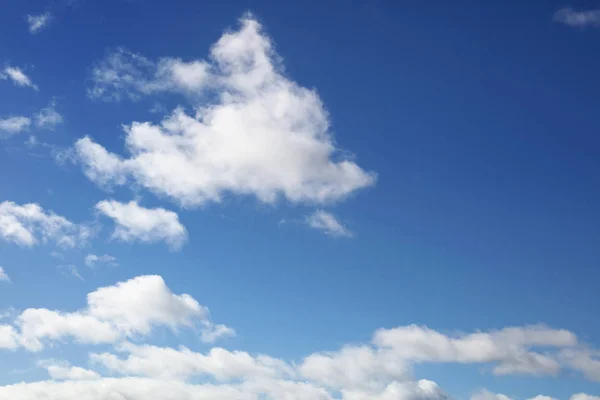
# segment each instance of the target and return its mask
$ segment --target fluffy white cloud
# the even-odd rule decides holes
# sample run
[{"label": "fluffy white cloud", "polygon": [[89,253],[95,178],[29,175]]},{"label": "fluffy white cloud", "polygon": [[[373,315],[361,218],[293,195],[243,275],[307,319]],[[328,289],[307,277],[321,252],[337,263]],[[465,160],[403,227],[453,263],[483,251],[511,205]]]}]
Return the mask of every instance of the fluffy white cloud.
[{"label": "fluffy white cloud", "polygon": [[88,295],[88,315],[103,321],[108,321],[121,332],[128,335],[137,334],[149,334],[154,325],[166,325],[174,330],[180,326],[192,326],[195,320],[207,320],[209,311],[188,294],[177,295],[172,293],[160,276],[142,276],[111,286],[101,288]]},{"label": "fluffy white cloud", "polygon": [[486,333],[481,332],[451,337],[427,328],[412,325],[390,329],[381,329],[376,332],[373,339],[373,343],[383,348],[390,348],[398,357],[416,362],[493,363],[497,363],[494,368],[495,374],[556,374],[561,368],[555,357],[531,351],[531,347],[550,347],[559,348],[575,346],[577,342],[576,336],[569,331],[551,329],[544,326],[512,327]]},{"label": "fluffy white cloud", "polygon": [[273,378],[293,375],[293,368],[284,362],[264,355],[254,356],[242,351],[230,351],[220,348],[212,348],[207,354],[197,353],[185,347],[177,349],[145,345],[140,346],[127,343],[119,347],[119,351],[128,355],[125,359],[111,353],[91,354],[90,359],[95,364],[104,366],[113,374],[142,376],[160,379],[167,379],[186,380],[192,377],[208,376],[222,382],[259,377],[268,377]]},{"label": "fluffy white cloud", "polygon": [[84,243],[88,239],[91,234],[90,229],[84,226],[73,223],[65,218],[50,211],[46,211],[37,204],[33,203],[21,205],[9,201],[0,202],[0,239],[15,243],[24,246],[32,246],[41,242],[44,243],[52,241],[63,247],[73,247],[80,243]]},{"label": "fluffy white cloud", "polygon": [[30,118],[22,116],[14,116],[3,119],[0,119],[0,139],[6,138],[26,130],[30,127],[31,123]]},{"label": "fluffy white cloud", "polygon": [[530,400],[559,400],[550,396],[540,395],[538,395],[534,397],[529,399]]},{"label": "fluffy white cloud", "polygon": [[406,380],[409,376],[408,364],[401,358],[389,351],[383,351],[366,346],[348,346],[337,352],[323,353],[316,353],[309,356],[300,364],[299,369],[300,374],[310,380],[334,389],[350,389],[373,392],[384,389],[388,382],[398,380]]},{"label": "fluffy white cloud", "polygon": [[35,34],[42,30],[42,29],[48,25],[52,18],[51,13],[47,12],[39,15],[27,15],[27,22],[29,26],[29,31],[31,34]]},{"label": "fluffy white cloud", "polygon": [[583,28],[589,26],[600,26],[600,9],[591,10],[583,11],[576,11],[570,7],[566,7],[554,13],[554,20],[572,27]]},{"label": "fluffy white cloud", "polygon": [[187,232],[185,228],[179,221],[179,217],[175,212],[159,208],[150,209],[142,207],[135,201],[131,201],[128,203],[122,203],[112,200],[105,200],[100,202],[96,205],[96,209],[101,213],[114,220],[116,226],[112,236],[114,239],[126,242],[138,241],[150,243],[160,241],[164,241],[173,249],[179,249],[187,239]]},{"label": "fluffy white cloud", "polygon": [[433,381],[423,379],[418,381],[396,382],[391,383],[381,392],[377,394],[366,392],[366,393],[357,391],[343,390],[343,400],[440,400],[449,398],[444,391]]},{"label": "fluffy white cloud", "polygon": [[331,236],[340,237],[349,237],[354,236],[352,232],[338,221],[334,215],[330,213],[323,210],[317,210],[306,218],[306,223],[311,227],[315,229],[320,230],[326,234]]},{"label": "fluffy white cloud", "polygon": [[9,325],[4,324],[4,325],[0,324],[0,349],[8,349],[12,350],[15,349],[19,346],[18,339],[18,334],[14,327]]},{"label": "fluffy white cloud", "polygon": [[123,184],[131,179],[152,191],[170,197],[186,207],[220,201],[226,194],[251,195],[266,203],[274,203],[280,196],[292,202],[324,203],[340,200],[359,189],[373,185],[376,179],[375,174],[364,171],[353,161],[341,158],[330,131],[328,115],[317,93],[298,85],[284,75],[269,38],[262,33],[260,24],[252,18],[244,18],[240,30],[224,34],[211,49],[210,60],[185,62],[177,59],[163,59],[155,64],[140,56],[118,51],[94,69],[93,78],[95,85],[89,92],[96,97],[119,97],[124,93],[133,97],[161,90],[179,91],[199,95],[209,90],[210,95],[197,97],[216,99],[212,102],[197,105],[195,117],[178,108],[159,125],[146,122],[135,122],[125,127],[127,150],[131,156],[124,158],[110,152],[87,137],[76,142],[75,149],[88,177],[102,185]]},{"label": "fluffy white cloud", "polygon": [[48,106],[41,109],[34,117],[36,125],[41,128],[52,129],[63,122],[63,116],[56,111],[56,102],[52,101]]},{"label": "fluffy white cloud", "polygon": [[0,282],[9,282],[11,281],[8,275],[5,271],[3,267],[0,266]]},{"label": "fluffy white cloud", "polygon": [[0,332],[0,343],[5,342],[4,347],[13,348],[15,342],[31,351],[39,351],[45,346],[45,342],[63,340],[69,338],[83,344],[91,344],[114,343],[126,337],[135,337],[149,335],[155,326],[165,326],[176,331],[179,327],[201,328],[210,325],[208,310],[187,294],[177,295],[172,293],[160,276],[140,276],[113,286],[103,287],[87,295],[87,308],[73,312],[64,312],[38,308],[27,309],[17,316],[13,325]]},{"label": "fluffy white cloud", "polygon": [[94,268],[100,265],[115,267],[119,265],[116,258],[110,255],[106,254],[102,255],[88,254],[84,260],[85,265],[90,268]]},{"label": "fluffy white cloud", "polygon": [[16,67],[7,66],[2,70],[0,70],[0,79],[8,79],[12,80],[14,84],[18,86],[29,87],[37,91],[38,87],[32,81],[20,68]]},{"label": "fluffy white cloud", "polygon": [[66,362],[59,362],[55,360],[43,360],[38,362],[38,366],[47,370],[51,378],[57,380],[91,380],[100,378],[99,374],[93,371],[79,367],[71,366]]}]

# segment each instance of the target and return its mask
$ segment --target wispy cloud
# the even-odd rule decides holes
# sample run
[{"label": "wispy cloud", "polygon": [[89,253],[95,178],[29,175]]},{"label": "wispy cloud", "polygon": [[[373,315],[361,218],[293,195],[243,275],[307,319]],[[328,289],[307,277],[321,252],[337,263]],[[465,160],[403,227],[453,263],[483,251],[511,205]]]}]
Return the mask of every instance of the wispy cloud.
[{"label": "wispy cloud", "polygon": [[570,7],[566,7],[554,13],[554,20],[572,27],[582,28],[590,26],[600,27],[600,9],[589,10],[581,11],[576,11]]},{"label": "wispy cloud", "polygon": [[43,108],[34,116],[36,125],[41,128],[52,129],[63,122],[63,118],[61,114],[56,111],[56,102],[52,101],[49,105]]},{"label": "wispy cloud", "polygon": [[4,119],[0,119],[0,139],[7,138],[14,135],[26,130],[30,127],[31,123],[30,118],[22,116],[15,116]]},{"label": "wispy cloud", "polygon": [[29,26],[29,32],[32,34],[36,34],[47,26],[51,20],[53,16],[48,12],[38,15],[27,15],[27,22]]},{"label": "wispy cloud", "polygon": [[4,80],[8,79],[12,80],[15,85],[25,87],[29,87],[37,91],[39,89],[37,85],[33,83],[31,79],[18,67],[7,66],[2,70],[0,72],[0,79],[4,79]]},{"label": "wispy cloud", "polygon": [[74,265],[71,264],[67,265],[57,265],[57,268],[62,271],[65,275],[69,275],[77,278],[83,281],[84,279],[79,273],[78,268]]},{"label": "wispy cloud", "polygon": [[101,255],[92,254],[88,254],[84,260],[85,265],[90,268],[95,268],[96,266],[103,265],[113,267],[115,267],[119,265],[116,258],[112,256],[107,254]]},{"label": "wispy cloud", "polygon": [[330,213],[323,210],[317,210],[306,218],[306,223],[311,227],[315,229],[320,230],[326,234],[330,236],[341,237],[352,237],[353,233],[341,223],[337,220],[335,216]]}]

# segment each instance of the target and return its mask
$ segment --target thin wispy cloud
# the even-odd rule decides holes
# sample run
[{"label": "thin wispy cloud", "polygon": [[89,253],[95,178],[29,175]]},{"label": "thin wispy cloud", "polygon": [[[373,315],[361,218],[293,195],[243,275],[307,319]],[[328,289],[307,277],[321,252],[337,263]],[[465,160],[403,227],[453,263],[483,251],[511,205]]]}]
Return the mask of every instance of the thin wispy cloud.
[{"label": "thin wispy cloud", "polygon": [[600,9],[577,11],[570,7],[566,7],[559,10],[554,14],[554,20],[569,26],[579,28],[584,28],[589,26],[600,27]]},{"label": "thin wispy cloud", "polygon": [[330,236],[339,237],[352,237],[353,233],[346,227],[332,214],[323,210],[317,210],[306,218],[306,222],[311,228],[322,231],[324,233]]},{"label": "thin wispy cloud", "polygon": [[71,264],[66,264],[68,265],[57,265],[57,268],[64,274],[68,276],[72,276],[78,279],[83,281],[84,279],[80,274],[77,267],[76,266]]},{"label": "thin wispy cloud", "polygon": [[23,87],[29,87],[35,90],[39,90],[38,86],[32,82],[31,78],[28,76],[18,67],[7,66],[2,70],[0,72],[0,79],[11,80],[15,85]]},{"label": "thin wispy cloud", "polygon": [[37,15],[27,15],[27,21],[30,34],[36,34],[48,26],[49,22],[52,20],[52,16],[49,12],[45,12],[45,13]]}]

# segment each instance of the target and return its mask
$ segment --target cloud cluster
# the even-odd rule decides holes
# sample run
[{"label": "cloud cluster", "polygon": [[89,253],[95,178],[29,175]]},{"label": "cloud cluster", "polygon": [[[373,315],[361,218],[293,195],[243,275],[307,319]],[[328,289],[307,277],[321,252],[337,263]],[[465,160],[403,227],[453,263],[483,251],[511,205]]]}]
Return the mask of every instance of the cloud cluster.
[{"label": "cloud cluster", "polygon": [[48,129],[53,130],[55,127],[63,122],[63,118],[61,114],[56,111],[56,104],[53,100],[48,106],[41,109],[41,110],[30,117],[26,116],[14,116],[0,119],[0,139],[5,139],[14,135],[28,130],[34,123],[36,127],[43,129]]},{"label": "cloud cluster", "polygon": [[[295,363],[264,354],[257,354],[214,347],[200,353],[187,347],[172,348],[140,343],[140,339],[149,337],[156,327],[165,326],[176,332],[185,328],[198,332],[199,340],[206,339],[205,332],[219,332],[213,339],[233,334],[233,329],[211,322],[207,309],[189,295],[172,293],[160,276],[141,276],[112,286],[102,287],[88,294],[86,308],[74,312],[54,311],[42,308],[25,310],[0,327],[0,348],[9,349],[21,348],[36,352],[51,344],[56,344],[70,340],[81,345],[114,344],[113,350],[89,353],[89,368],[73,366],[68,361],[42,360],[37,365],[47,370],[52,380],[0,386],[0,398],[34,399],[44,393],[49,400],[80,398],[99,400],[126,398],[132,400],[196,399],[212,398],[228,400],[249,399],[396,400],[440,400],[449,398],[435,382],[413,378],[412,366],[419,363],[456,363],[490,365],[494,374],[554,375],[563,367],[586,373],[577,363],[570,363],[566,352],[577,354],[588,352],[591,358],[597,353],[582,346],[573,332],[540,325],[504,328],[500,330],[450,335],[424,327],[411,325],[376,330],[370,343],[347,345],[336,351],[312,353]],[[471,400],[512,400],[507,396],[483,390],[475,393]],[[571,400],[597,400],[579,393]],[[555,400],[547,396],[538,396],[529,400]]]},{"label": "cloud cluster", "polygon": [[87,241],[91,234],[91,230],[86,226],[73,223],[64,217],[56,214],[51,211],[45,211],[42,207],[35,203],[31,203],[20,205],[10,201],[5,201],[0,204],[0,239],[20,245],[29,247],[41,243],[45,243],[51,241],[62,247],[74,247]]},{"label": "cloud cluster", "polygon": [[259,201],[273,204],[280,196],[294,203],[323,203],[341,200],[356,191],[375,184],[375,174],[363,170],[354,161],[341,157],[330,131],[328,115],[317,93],[298,85],[284,75],[270,40],[262,31],[259,23],[251,18],[245,18],[239,31],[225,33],[211,49],[210,59],[186,62],[178,59],[162,59],[157,63],[121,50],[111,55],[94,69],[91,96],[107,98],[135,97],[159,91],[177,91],[195,95],[200,99],[194,116],[178,108],[158,125],[148,122],[134,122],[125,127],[127,157],[112,153],[88,137],[80,139],[74,148],[88,178],[102,185],[122,185],[130,180],[158,194],[167,196],[184,206],[196,206],[211,202],[219,202],[227,194],[255,196]]}]

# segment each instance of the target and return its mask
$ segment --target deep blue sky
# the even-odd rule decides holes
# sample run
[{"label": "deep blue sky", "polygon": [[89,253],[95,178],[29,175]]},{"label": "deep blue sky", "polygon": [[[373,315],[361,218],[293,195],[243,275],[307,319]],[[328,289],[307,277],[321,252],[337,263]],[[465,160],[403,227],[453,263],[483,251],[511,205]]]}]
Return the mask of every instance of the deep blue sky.
[{"label": "deep blue sky", "polygon": [[[278,224],[280,220],[298,221],[313,208],[280,200],[274,207],[249,198],[228,197],[225,202],[187,210],[141,189],[122,187],[108,194],[88,180],[77,165],[58,166],[44,149],[28,149],[23,143],[28,135],[17,135],[0,143],[0,201],[35,202],[73,221],[91,220],[95,203],[109,197],[125,202],[138,195],[146,206],[160,206],[177,211],[191,238],[180,252],[169,252],[164,245],[123,245],[100,235],[88,248],[72,250],[67,257],[88,275],[83,283],[58,273],[50,256],[51,245],[27,249],[0,242],[0,261],[15,283],[0,289],[0,307],[42,307],[72,310],[83,306],[86,292],[141,274],[157,273],[178,293],[189,293],[239,333],[224,346],[291,359],[369,339],[375,329],[413,323],[444,331],[473,331],[540,323],[573,331],[585,342],[600,345],[600,324],[597,317],[600,249],[600,168],[598,124],[600,82],[599,29],[576,29],[553,21],[553,12],[567,5],[561,1],[356,1],[229,1],[225,2],[124,0],[56,2],[7,0],[0,11],[0,62],[21,67],[41,89],[37,93],[0,80],[0,117],[33,113],[54,99],[66,122],[54,131],[35,135],[46,143],[69,147],[76,139],[89,134],[110,150],[124,155],[122,124],[160,119],[147,112],[155,98],[115,103],[92,101],[85,95],[92,65],[120,45],[151,59],[169,56],[190,60],[204,58],[211,45],[248,10],[252,12],[273,40],[285,66],[286,75],[303,86],[316,89],[329,112],[337,146],[352,153],[360,166],[379,175],[376,186],[356,192],[330,209],[356,233],[354,238],[330,238],[297,222]],[[480,387],[526,399],[541,392],[564,400],[575,392],[598,393],[599,386],[575,374],[555,378],[497,377],[472,366],[418,366],[416,371],[459,398]],[[82,259],[88,252],[112,254],[119,259],[120,267],[99,272],[86,271]],[[53,22],[38,35],[29,35],[23,15],[51,11]],[[12,367],[0,361],[0,384],[27,378],[5,374]],[[157,96],[168,108],[184,103],[178,95]],[[23,369],[29,362],[15,353],[9,359]],[[598,3],[581,1],[570,4],[581,9],[598,7]]]}]

